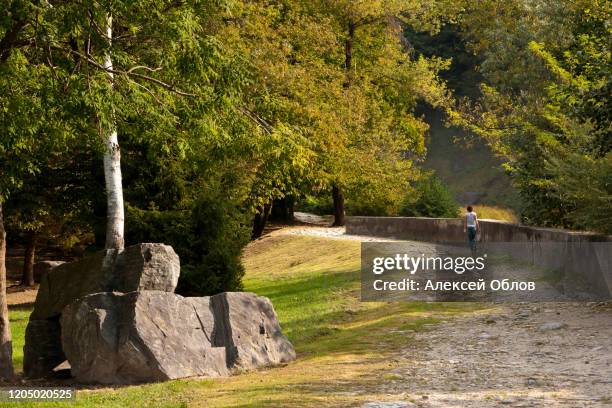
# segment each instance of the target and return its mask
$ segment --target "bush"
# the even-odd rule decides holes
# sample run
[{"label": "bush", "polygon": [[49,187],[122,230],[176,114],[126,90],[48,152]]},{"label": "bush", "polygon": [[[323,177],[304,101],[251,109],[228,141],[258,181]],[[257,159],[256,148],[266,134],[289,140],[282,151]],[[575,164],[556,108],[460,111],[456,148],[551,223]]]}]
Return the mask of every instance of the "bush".
[{"label": "bush", "polygon": [[206,196],[197,200],[191,212],[192,241],[191,245],[194,256],[182,271],[182,277],[179,281],[178,293],[189,295],[208,295],[225,291],[242,290],[242,278],[244,274],[244,268],[241,262],[242,249],[246,246],[250,239],[251,229],[250,217],[241,209],[219,197]]},{"label": "bush", "polygon": [[405,216],[439,217],[446,218],[454,218],[459,216],[459,205],[450,191],[436,176],[429,176],[418,181],[415,186],[417,194],[417,199],[415,200],[408,198],[400,210],[400,215]]},{"label": "bush", "polygon": [[247,214],[223,198],[215,196],[207,196],[196,199],[190,209],[177,211],[142,210],[128,205],[126,220],[126,240],[129,245],[141,242],[159,242],[171,245],[180,257],[181,271],[177,293],[194,296],[212,295],[219,292],[241,290],[242,286],[241,281],[244,271],[240,261],[242,248],[248,243],[251,232]]}]

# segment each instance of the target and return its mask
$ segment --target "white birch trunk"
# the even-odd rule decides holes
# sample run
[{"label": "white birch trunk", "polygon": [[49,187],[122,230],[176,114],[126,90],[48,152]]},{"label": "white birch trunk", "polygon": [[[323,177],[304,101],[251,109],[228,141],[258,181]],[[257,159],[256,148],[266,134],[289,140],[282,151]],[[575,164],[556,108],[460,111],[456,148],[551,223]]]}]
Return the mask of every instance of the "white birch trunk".
[{"label": "white birch trunk", "polygon": [[[116,127],[113,118],[112,122],[111,129],[103,129],[108,133],[103,135],[105,144],[104,163],[104,168],[105,184],[107,199],[107,211],[106,248],[122,249],[124,246],[124,207],[122,185],[122,179],[120,163],[120,152]],[[109,43],[112,41],[112,18],[109,14],[107,18],[107,35]],[[110,51],[105,54],[105,67],[111,71],[113,67]],[[107,72],[111,86],[114,80],[113,72]]]}]

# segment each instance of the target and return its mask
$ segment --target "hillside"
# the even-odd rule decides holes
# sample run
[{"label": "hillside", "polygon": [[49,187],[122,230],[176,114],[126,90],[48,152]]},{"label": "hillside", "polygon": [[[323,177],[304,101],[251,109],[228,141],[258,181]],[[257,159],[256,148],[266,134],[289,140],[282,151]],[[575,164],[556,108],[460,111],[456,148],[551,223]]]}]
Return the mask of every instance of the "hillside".
[{"label": "hillside", "polygon": [[447,128],[443,123],[442,113],[427,109],[425,116],[430,126],[427,142],[427,158],[424,164],[425,168],[434,170],[440,178],[450,189],[461,204],[483,204],[515,208],[517,204],[516,192],[512,187],[509,179],[501,167],[500,161],[495,158],[490,150],[480,141],[475,138],[470,146],[463,142],[466,132],[456,128]]},{"label": "hillside", "polygon": [[[442,181],[447,184],[461,204],[483,204],[514,208],[518,208],[518,198],[501,166],[500,161],[496,159],[490,149],[479,138],[471,137],[462,129],[445,127],[442,113],[422,105],[419,110],[430,126],[426,141],[428,152],[424,167],[435,171]],[[464,41],[459,34],[459,27],[450,24],[443,27],[439,33],[433,36],[425,32],[416,32],[409,29],[405,30],[405,37],[412,49],[413,53],[431,57],[439,57],[452,60],[449,69],[439,74],[457,98],[466,97],[476,101],[480,96],[479,88],[482,78],[478,69],[478,59],[466,49]]]}]

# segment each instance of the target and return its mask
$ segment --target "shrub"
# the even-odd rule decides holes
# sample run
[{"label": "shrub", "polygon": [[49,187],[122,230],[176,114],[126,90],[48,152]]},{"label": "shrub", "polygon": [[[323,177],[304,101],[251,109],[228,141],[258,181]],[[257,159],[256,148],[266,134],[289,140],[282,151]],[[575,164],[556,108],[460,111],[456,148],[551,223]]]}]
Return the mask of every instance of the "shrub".
[{"label": "shrub", "polygon": [[415,187],[417,194],[416,200],[407,198],[400,211],[400,215],[405,216],[439,217],[450,218],[454,218],[459,216],[459,205],[450,191],[436,176],[429,176],[421,179],[416,183]]},{"label": "shrub", "polygon": [[242,248],[249,242],[250,228],[246,213],[225,199],[215,196],[203,196],[195,200],[190,209],[169,211],[143,210],[127,205],[126,222],[126,241],[129,245],[141,242],[159,242],[171,245],[180,257],[181,271],[177,293],[184,295],[211,295],[219,292],[240,290],[242,286],[241,281],[244,271],[240,261]]}]

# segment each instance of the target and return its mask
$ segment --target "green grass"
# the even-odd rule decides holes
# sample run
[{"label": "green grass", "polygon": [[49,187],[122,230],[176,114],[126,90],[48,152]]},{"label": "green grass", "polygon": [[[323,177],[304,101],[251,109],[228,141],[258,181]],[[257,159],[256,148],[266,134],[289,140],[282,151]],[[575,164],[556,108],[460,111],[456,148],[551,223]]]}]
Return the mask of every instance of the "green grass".
[{"label": "green grass", "polygon": [[514,211],[510,209],[501,207],[482,205],[477,204],[473,206],[475,211],[480,219],[490,219],[510,222],[514,223],[518,223],[519,221],[518,217]]},{"label": "green grass", "polygon": [[25,337],[25,329],[32,309],[28,307],[11,307],[10,312],[10,322],[13,340],[13,361],[16,371],[22,371],[23,367],[23,349]]},{"label": "green grass", "polygon": [[[114,407],[137,406],[165,407],[218,406],[246,407],[273,406],[292,407],[315,406],[343,406],[359,404],[372,399],[386,399],[385,395],[377,395],[375,384],[393,367],[392,355],[413,339],[405,330],[421,331],[424,324],[433,323],[453,315],[474,310],[478,305],[455,303],[372,303],[359,301],[359,242],[297,236],[273,236],[254,242],[245,250],[244,263],[247,271],[244,282],[245,289],[270,298],[274,305],[284,332],[293,343],[298,354],[298,360],[285,366],[271,368],[220,379],[191,379],[136,386],[79,390],[76,402],[67,404],[49,403],[31,403],[32,407],[56,406],[91,407],[95,406]],[[23,336],[28,310],[10,310],[13,327],[16,366],[21,367]]]}]

